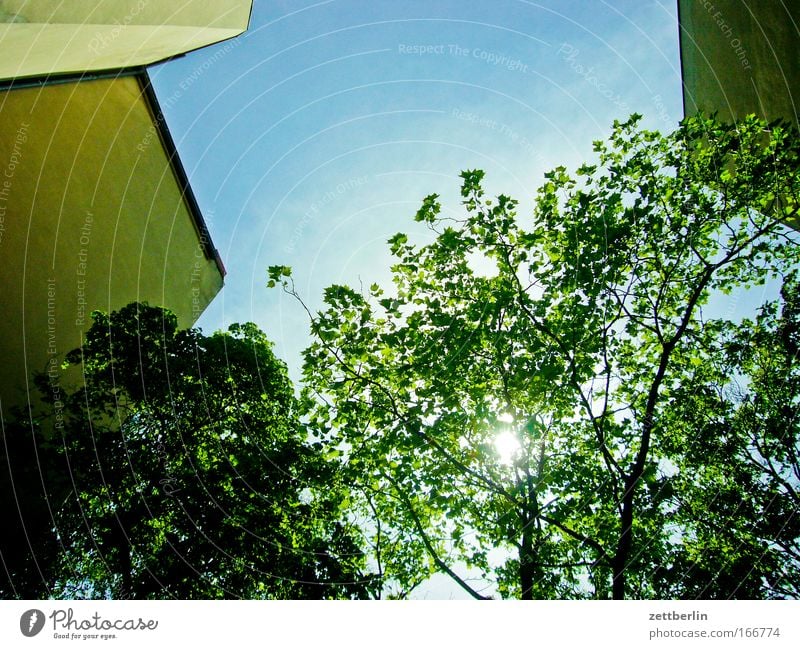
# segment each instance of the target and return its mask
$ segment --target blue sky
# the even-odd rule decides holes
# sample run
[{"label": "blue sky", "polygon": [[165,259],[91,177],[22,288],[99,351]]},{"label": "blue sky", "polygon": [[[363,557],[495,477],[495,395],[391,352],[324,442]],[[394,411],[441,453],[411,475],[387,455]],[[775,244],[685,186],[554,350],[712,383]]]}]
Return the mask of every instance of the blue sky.
[{"label": "blue sky", "polygon": [[299,377],[299,353],[307,343],[307,320],[298,305],[278,291],[265,289],[267,265],[292,265],[299,291],[311,305],[319,304],[323,288],[332,283],[387,282],[389,259],[386,239],[398,231],[410,232],[422,243],[429,234],[412,219],[424,196],[439,192],[445,210],[459,210],[459,171],[468,168],[484,168],[488,193],[506,193],[520,200],[520,216],[531,212],[532,198],[545,170],[560,164],[574,166],[591,156],[591,142],[606,135],[614,119],[642,112],[647,126],[671,131],[682,116],[676,1],[672,0],[556,1],[364,1],[284,2],[255,0],[250,28],[242,37],[152,68],[150,74],[210,231],[228,270],[225,287],[197,324],[208,331],[246,320],[258,323],[276,343],[276,352],[289,363],[292,377]]},{"label": "blue sky", "polygon": [[[412,219],[426,194],[440,193],[445,211],[459,212],[460,170],[479,167],[485,171],[488,194],[506,193],[520,200],[519,214],[524,219],[545,171],[562,163],[572,168],[591,157],[591,142],[608,134],[612,121],[641,112],[646,126],[670,132],[682,117],[676,1],[672,0],[556,1],[490,0],[374,2],[344,0],[278,2],[255,0],[250,30],[240,38],[152,68],[150,74],[194,190],[228,271],[226,286],[197,323],[208,332],[238,321],[254,321],[267,332],[296,382],[300,376],[300,352],[309,343],[307,318],[299,305],[276,289],[266,289],[266,267],[275,264],[292,266],[297,288],[309,305],[319,305],[323,289],[333,283],[388,283],[390,258],[385,240],[400,230],[423,243],[430,233]],[[445,598],[464,594],[442,576],[419,590],[417,597]]]},{"label": "blue sky", "polygon": [[[388,237],[401,230],[422,244],[431,233],[412,219],[426,194],[440,193],[444,212],[460,213],[460,170],[478,168],[485,170],[487,194],[503,193],[518,199],[520,219],[531,213],[533,197],[545,171],[562,164],[572,169],[591,157],[592,141],[607,136],[613,121],[641,112],[646,127],[671,132],[683,118],[676,0],[549,0],[374,1],[350,0],[301,1],[255,0],[250,28],[244,36],[152,68],[149,72],[195,193],[228,271],[225,287],[196,324],[209,332],[234,322],[253,321],[265,330],[296,383],[299,379],[301,351],[309,343],[307,315],[297,303],[277,289],[266,289],[266,267],[278,264],[291,266],[298,291],[312,308],[319,305],[324,288],[333,283],[389,283]],[[717,298],[710,307],[729,316],[751,314],[754,306],[778,293],[775,285]],[[415,592],[416,597],[446,598],[466,595],[446,577],[436,577]]]}]

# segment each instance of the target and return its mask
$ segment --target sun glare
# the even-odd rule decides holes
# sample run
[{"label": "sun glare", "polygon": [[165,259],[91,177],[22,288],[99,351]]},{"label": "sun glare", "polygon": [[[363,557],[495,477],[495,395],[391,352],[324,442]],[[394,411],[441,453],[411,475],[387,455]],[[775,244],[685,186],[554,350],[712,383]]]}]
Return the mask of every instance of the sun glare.
[{"label": "sun glare", "polygon": [[499,433],[495,438],[494,445],[499,456],[499,460],[501,464],[509,466],[513,464],[516,455],[520,449],[520,443],[516,436],[511,432],[507,430]]}]

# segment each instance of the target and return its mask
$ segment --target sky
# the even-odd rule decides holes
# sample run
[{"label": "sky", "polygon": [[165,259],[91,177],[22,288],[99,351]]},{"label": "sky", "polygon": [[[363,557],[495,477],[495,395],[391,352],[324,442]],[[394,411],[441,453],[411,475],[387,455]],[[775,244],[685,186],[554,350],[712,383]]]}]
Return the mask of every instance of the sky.
[{"label": "sky", "polygon": [[323,289],[330,284],[389,283],[388,237],[401,230],[423,244],[431,233],[412,219],[426,194],[440,193],[444,212],[458,213],[461,170],[483,168],[487,195],[506,194],[518,199],[521,218],[531,213],[534,195],[546,171],[562,163],[572,169],[591,156],[591,142],[608,134],[613,121],[640,112],[647,127],[671,132],[683,116],[678,45],[677,4],[674,0],[552,1],[502,0],[416,1],[327,0],[322,2],[255,0],[249,30],[241,37],[151,68],[149,73],[214,242],[227,268],[224,288],[196,324],[208,332],[242,321],[253,321],[266,331],[296,381],[299,377],[300,353],[309,341],[307,316],[296,302],[277,289],[266,289],[266,267],[277,264],[291,266],[297,289],[310,306],[320,305]]},{"label": "sky", "polygon": [[[297,383],[302,349],[309,343],[307,315],[297,303],[278,289],[266,289],[266,268],[270,265],[291,265],[298,292],[312,308],[320,305],[324,288],[334,283],[388,285],[391,259],[386,240],[400,230],[421,244],[431,233],[412,219],[426,194],[440,193],[443,213],[460,213],[460,171],[483,168],[487,195],[506,194],[518,199],[520,219],[532,213],[533,197],[546,171],[561,164],[573,169],[592,156],[592,141],[606,137],[613,121],[640,112],[644,126],[668,132],[683,118],[676,0],[600,0],[532,2],[526,0],[388,1],[327,0],[322,2],[255,0],[249,30],[241,37],[151,68],[150,76],[209,230],[227,269],[224,288],[196,324],[208,332],[242,321],[253,321],[266,332]],[[464,594],[444,576],[419,589],[418,597],[447,598]]]}]

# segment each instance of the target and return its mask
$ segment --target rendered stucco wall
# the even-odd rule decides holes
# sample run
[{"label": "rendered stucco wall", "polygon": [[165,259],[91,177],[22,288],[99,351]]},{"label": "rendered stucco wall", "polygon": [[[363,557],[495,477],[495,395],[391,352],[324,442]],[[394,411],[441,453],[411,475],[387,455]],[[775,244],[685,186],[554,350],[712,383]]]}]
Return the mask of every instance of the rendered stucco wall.
[{"label": "rendered stucco wall", "polygon": [[33,371],[49,372],[68,350],[78,347],[93,309],[111,311],[136,300],[169,307],[177,314],[182,327],[192,324],[222,286],[222,275],[214,260],[207,258],[200,236],[136,76],[86,82],[58,84],[0,92],[0,247],[0,356],[3,360],[0,389],[3,407],[28,403],[28,379]]},{"label": "rendered stucco wall", "polygon": [[50,0],[0,0],[0,78],[15,78],[105,70],[146,65],[236,36],[247,29],[253,0],[182,0],[176,3],[159,0],[74,0],[54,2]]},{"label": "rendered stucco wall", "polygon": [[684,106],[686,114],[718,111],[722,118],[738,119],[751,112],[771,120],[781,117],[798,124],[800,109],[800,3],[796,0],[679,0],[681,49],[684,84]]}]

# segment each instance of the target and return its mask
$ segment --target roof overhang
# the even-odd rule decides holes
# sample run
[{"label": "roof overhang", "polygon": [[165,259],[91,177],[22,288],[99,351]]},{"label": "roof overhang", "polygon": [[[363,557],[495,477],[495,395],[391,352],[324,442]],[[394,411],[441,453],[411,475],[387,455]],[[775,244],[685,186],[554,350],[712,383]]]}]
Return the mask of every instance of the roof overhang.
[{"label": "roof overhang", "polygon": [[0,0],[0,78],[18,78],[68,74],[144,66],[239,35],[247,29],[253,0],[182,0],[176,3],[159,0],[70,0],[66,3],[49,0]]}]

